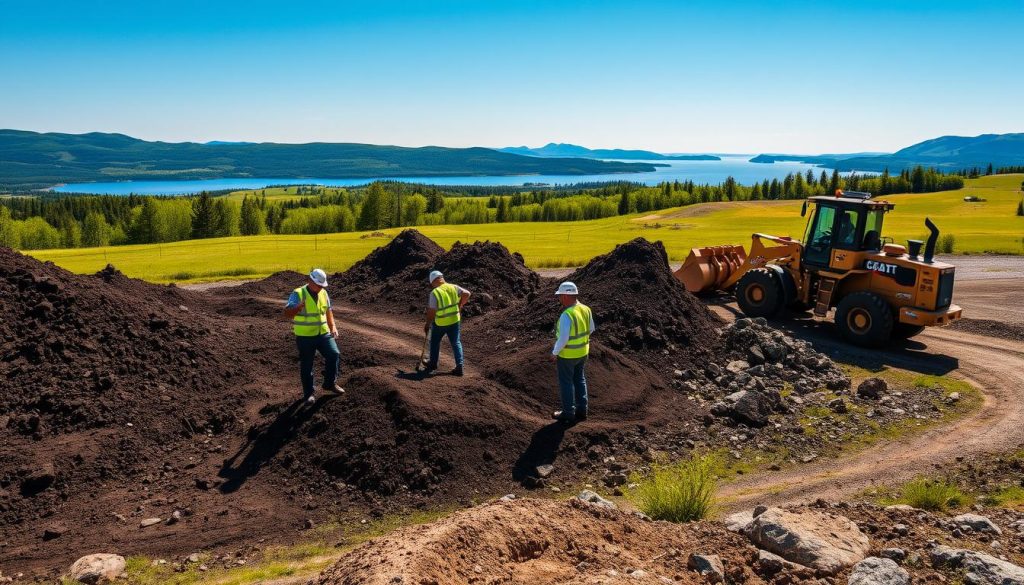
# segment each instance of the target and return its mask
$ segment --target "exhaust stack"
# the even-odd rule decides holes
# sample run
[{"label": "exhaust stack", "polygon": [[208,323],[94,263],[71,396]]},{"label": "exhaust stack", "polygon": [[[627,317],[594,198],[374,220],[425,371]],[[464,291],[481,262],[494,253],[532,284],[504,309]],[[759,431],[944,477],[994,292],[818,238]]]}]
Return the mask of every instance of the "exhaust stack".
[{"label": "exhaust stack", "polygon": [[911,259],[917,260],[921,252],[922,247],[924,243],[923,241],[910,239],[907,243],[908,254]]},{"label": "exhaust stack", "polygon": [[925,222],[926,228],[927,226],[931,233],[927,240],[925,248],[923,261],[930,264],[933,263],[933,258],[939,234],[939,230],[931,220],[926,217]]}]

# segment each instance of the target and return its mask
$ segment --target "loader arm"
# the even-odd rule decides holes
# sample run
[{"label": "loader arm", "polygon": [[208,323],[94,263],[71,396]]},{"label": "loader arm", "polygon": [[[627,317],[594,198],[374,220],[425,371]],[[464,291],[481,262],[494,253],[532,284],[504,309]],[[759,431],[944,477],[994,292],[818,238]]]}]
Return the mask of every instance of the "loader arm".
[{"label": "loader arm", "polygon": [[781,264],[798,261],[802,247],[800,242],[791,238],[755,233],[752,237],[752,242],[749,254],[740,246],[715,246],[700,248],[693,248],[683,265],[673,274],[693,293],[730,289],[749,270],[763,266],[768,263]]}]

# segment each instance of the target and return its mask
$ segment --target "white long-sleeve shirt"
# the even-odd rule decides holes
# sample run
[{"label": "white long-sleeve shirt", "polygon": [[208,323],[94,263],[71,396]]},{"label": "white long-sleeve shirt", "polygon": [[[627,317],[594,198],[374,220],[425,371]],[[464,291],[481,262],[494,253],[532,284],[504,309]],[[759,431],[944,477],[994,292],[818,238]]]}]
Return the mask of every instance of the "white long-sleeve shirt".
[{"label": "white long-sleeve shirt", "polygon": [[[563,350],[568,341],[571,334],[572,326],[572,321],[567,313],[564,310],[559,319],[558,331],[558,335],[551,355],[557,356]],[[589,329],[591,334],[597,329],[591,312]]]}]

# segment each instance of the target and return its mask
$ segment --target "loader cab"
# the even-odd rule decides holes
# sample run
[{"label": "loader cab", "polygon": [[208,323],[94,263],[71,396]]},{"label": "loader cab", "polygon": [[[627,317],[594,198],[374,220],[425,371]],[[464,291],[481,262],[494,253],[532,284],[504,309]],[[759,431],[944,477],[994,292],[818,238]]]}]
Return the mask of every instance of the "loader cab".
[{"label": "loader cab", "polygon": [[870,194],[838,191],[835,197],[818,196],[809,198],[808,202],[814,205],[814,210],[807,223],[803,241],[804,245],[802,263],[813,268],[829,268],[835,250],[844,250],[854,252],[878,252],[882,246],[882,230],[884,214],[895,206],[889,202],[870,200]]}]

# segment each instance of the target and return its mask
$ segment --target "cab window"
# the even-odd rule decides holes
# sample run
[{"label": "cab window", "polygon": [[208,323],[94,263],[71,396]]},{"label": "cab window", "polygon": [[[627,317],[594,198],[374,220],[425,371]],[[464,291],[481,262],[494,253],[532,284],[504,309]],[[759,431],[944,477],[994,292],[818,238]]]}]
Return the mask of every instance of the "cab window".
[{"label": "cab window", "polygon": [[836,227],[837,233],[835,245],[839,248],[844,249],[857,249],[859,245],[857,234],[857,227],[861,214],[860,210],[848,209],[846,210],[841,210]]},{"label": "cab window", "polygon": [[867,213],[864,231],[862,249],[867,250],[876,250],[880,249],[882,241],[881,236],[884,212],[880,210],[875,210]]},{"label": "cab window", "polygon": [[828,264],[832,246],[832,231],[836,213],[836,208],[819,204],[805,244],[804,261],[814,264]]}]

